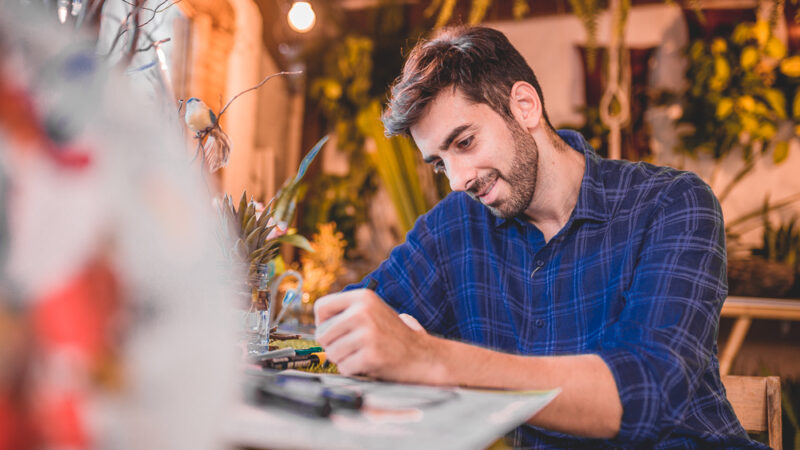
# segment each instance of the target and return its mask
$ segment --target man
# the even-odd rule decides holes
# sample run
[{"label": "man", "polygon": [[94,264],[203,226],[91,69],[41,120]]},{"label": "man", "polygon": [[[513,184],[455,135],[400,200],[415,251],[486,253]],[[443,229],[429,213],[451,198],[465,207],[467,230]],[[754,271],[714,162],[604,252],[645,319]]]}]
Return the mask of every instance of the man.
[{"label": "man", "polygon": [[447,175],[454,192],[418,220],[404,242],[363,283],[373,289],[355,289],[321,298],[315,305],[319,341],[343,374],[363,374],[403,382],[522,389],[562,388],[562,394],[517,432],[516,444],[537,447],[610,446],[671,448],[751,445],[727,401],[719,377],[716,340],[719,312],[727,291],[723,220],[719,206],[709,187],[691,173],[646,164],[603,160],[577,132],[555,131],[548,121],[541,90],[533,71],[501,32],[486,28],[452,28],[415,47],[394,87],[383,119],[388,135],[411,134],[426,161]]}]

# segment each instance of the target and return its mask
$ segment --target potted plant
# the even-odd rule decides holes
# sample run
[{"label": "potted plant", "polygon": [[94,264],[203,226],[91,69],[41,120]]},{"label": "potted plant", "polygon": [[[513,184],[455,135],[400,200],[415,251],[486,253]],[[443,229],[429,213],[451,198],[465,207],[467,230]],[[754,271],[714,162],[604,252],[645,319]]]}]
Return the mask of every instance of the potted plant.
[{"label": "potted plant", "polygon": [[269,307],[268,288],[263,284],[268,284],[271,279],[286,269],[280,258],[279,253],[281,244],[289,244],[309,251],[313,251],[307,239],[288,228],[294,218],[299,185],[309,166],[327,140],[327,136],[321,139],[303,159],[295,176],[288,179],[277,193],[262,210],[254,199],[248,199],[245,191],[242,195],[236,207],[233,202],[232,197],[226,194],[218,204],[221,235],[230,263],[243,265],[248,275],[251,296],[249,306],[257,310],[265,310]]}]

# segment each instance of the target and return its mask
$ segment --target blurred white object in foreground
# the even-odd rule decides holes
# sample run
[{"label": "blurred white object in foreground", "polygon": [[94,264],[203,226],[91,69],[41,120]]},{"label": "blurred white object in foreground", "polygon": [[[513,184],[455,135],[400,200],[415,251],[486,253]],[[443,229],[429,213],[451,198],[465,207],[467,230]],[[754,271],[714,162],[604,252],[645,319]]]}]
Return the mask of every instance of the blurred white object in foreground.
[{"label": "blurred white object in foreground", "polygon": [[[220,448],[220,424],[235,393],[235,327],[228,305],[232,304],[231,275],[216,240],[215,219],[208,190],[198,170],[190,165],[182,136],[152,103],[132,95],[125,75],[106,71],[105,63],[87,43],[91,40],[32,13],[33,6],[21,7],[18,1],[0,0],[0,92],[5,103],[0,109],[0,220],[9,233],[0,233],[0,312],[15,319],[33,338],[24,344],[28,353],[22,394],[6,412],[0,388],[0,412],[33,424],[33,430],[17,430],[17,439],[37,447],[168,448]],[[19,361],[4,361],[0,351],[0,365],[9,373]]]}]

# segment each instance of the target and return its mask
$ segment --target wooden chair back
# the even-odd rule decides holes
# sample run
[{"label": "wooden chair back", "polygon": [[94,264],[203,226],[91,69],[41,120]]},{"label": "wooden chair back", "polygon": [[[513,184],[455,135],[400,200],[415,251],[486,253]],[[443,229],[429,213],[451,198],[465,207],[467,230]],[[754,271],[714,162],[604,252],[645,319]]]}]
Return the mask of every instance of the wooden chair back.
[{"label": "wooden chair back", "polygon": [[767,432],[770,446],[777,450],[782,450],[781,399],[780,378],[776,376],[765,377],[745,376],[721,376],[722,382],[725,387],[728,399],[737,417],[744,428],[748,433],[755,432]]}]

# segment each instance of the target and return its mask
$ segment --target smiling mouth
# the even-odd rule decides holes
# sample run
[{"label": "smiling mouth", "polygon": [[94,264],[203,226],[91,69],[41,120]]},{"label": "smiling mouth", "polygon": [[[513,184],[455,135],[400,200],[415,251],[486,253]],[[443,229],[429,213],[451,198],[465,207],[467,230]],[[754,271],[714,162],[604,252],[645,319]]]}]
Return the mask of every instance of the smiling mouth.
[{"label": "smiling mouth", "polygon": [[482,192],[476,195],[479,198],[483,198],[488,194],[490,193],[497,181],[497,179],[494,179]]}]

